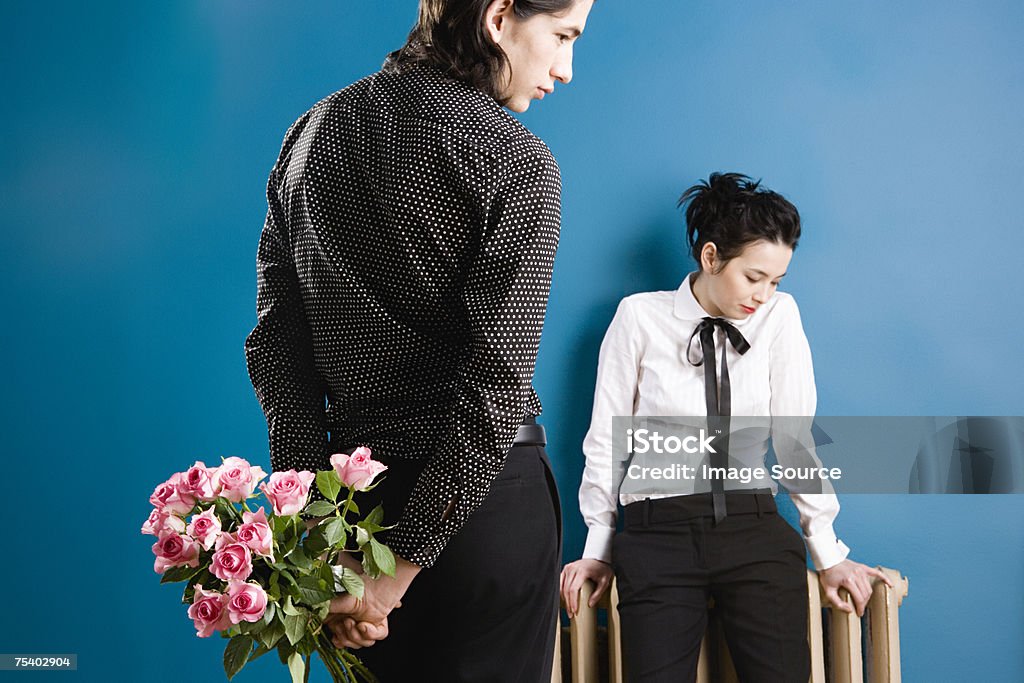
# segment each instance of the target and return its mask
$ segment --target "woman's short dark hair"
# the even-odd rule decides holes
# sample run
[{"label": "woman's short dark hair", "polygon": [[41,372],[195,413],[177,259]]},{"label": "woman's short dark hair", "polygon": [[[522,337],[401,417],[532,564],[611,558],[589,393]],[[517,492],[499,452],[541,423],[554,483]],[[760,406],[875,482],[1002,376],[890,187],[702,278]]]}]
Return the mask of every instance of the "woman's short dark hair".
[{"label": "woman's short dark hair", "polygon": [[[501,104],[505,103],[499,91],[503,86],[503,79],[508,63],[506,54],[486,33],[484,22],[486,10],[493,0],[420,0],[418,21],[411,31],[403,48],[389,55],[389,60],[400,66],[422,64],[434,66],[453,78],[467,83],[491,96]],[[520,20],[539,14],[558,14],[570,8],[578,0],[514,0],[513,11]]]},{"label": "woman's short dark hair", "polygon": [[762,240],[778,243],[796,249],[801,232],[799,213],[795,206],[778,193],[760,187],[760,181],[752,181],[748,176],[737,173],[712,173],[707,181],[702,181],[686,190],[679,199],[678,206],[685,207],[688,246],[699,267],[702,268],[700,254],[705,244],[713,242],[722,265],[739,255],[747,245]]}]

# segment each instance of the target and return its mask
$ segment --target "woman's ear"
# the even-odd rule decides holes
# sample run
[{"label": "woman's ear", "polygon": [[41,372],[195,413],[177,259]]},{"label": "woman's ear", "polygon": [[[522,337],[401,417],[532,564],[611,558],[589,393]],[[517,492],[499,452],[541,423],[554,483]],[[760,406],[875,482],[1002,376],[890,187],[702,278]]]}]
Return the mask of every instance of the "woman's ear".
[{"label": "woman's ear", "polygon": [[706,242],[702,248],[700,254],[700,266],[702,271],[713,274],[718,264],[717,246],[712,242]]},{"label": "woman's ear", "polygon": [[485,30],[490,38],[495,44],[499,44],[505,34],[504,30],[507,25],[507,19],[513,10],[514,0],[493,0],[488,6],[485,12],[484,18]]}]

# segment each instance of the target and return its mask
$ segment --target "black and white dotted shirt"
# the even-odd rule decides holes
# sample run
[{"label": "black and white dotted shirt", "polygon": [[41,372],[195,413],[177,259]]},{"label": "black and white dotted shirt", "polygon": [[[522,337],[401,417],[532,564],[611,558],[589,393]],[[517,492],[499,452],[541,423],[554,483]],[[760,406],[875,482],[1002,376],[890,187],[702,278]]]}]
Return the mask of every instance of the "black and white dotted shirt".
[{"label": "black and white dotted shirt", "polygon": [[403,558],[428,568],[484,499],[525,417],[540,414],[541,406],[532,382],[560,229],[560,173],[549,149],[489,96],[426,66],[399,68],[389,61],[382,70],[320,101],[288,130],[268,183],[269,208],[258,249],[257,325],[245,342],[248,371],[267,419],[272,469],[328,470],[327,437],[344,444],[366,444],[380,457],[430,459],[388,544]]}]

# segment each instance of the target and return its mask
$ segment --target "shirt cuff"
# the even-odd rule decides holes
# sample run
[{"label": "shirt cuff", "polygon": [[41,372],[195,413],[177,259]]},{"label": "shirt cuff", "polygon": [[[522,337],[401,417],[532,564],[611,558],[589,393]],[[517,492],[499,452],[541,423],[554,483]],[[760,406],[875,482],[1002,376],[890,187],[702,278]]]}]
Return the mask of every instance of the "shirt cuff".
[{"label": "shirt cuff", "polygon": [[829,529],[818,533],[813,536],[804,538],[814,566],[817,571],[827,569],[843,561],[850,554],[850,549],[841,541],[837,538],[833,530]]},{"label": "shirt cuff", "polygon": [[420,527],[415,527],[407,522],[400,522],[396,528],[390,531],[386,539],[386,544],[394,554],[423,568],[429,568],[435,563],[445,546],[445,540],[438,535],[430,533],[427,529]]},{"label": "shirt cuff", "polygon": [[615,528],[597,526],[589,527],[586,543],[582,557],[584,559],[595,559],[611,564],[611,559],[612,539],[615,533]]}]

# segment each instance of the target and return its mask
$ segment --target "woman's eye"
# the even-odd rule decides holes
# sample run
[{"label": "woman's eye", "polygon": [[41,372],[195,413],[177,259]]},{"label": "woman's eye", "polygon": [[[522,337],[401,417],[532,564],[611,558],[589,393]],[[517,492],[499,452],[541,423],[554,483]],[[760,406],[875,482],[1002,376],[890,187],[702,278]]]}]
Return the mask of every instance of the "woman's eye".
[{"label": "woman's eye", "polygon": [[755,284],[759,281],[758,280],[749,276],[746,276],[746,278],[751,284]]},{"label": "woman's eye", "polygon": [[558,35],[559,41],[563,43],[566,42],[571,39],[568,35],[560,34]]}]

